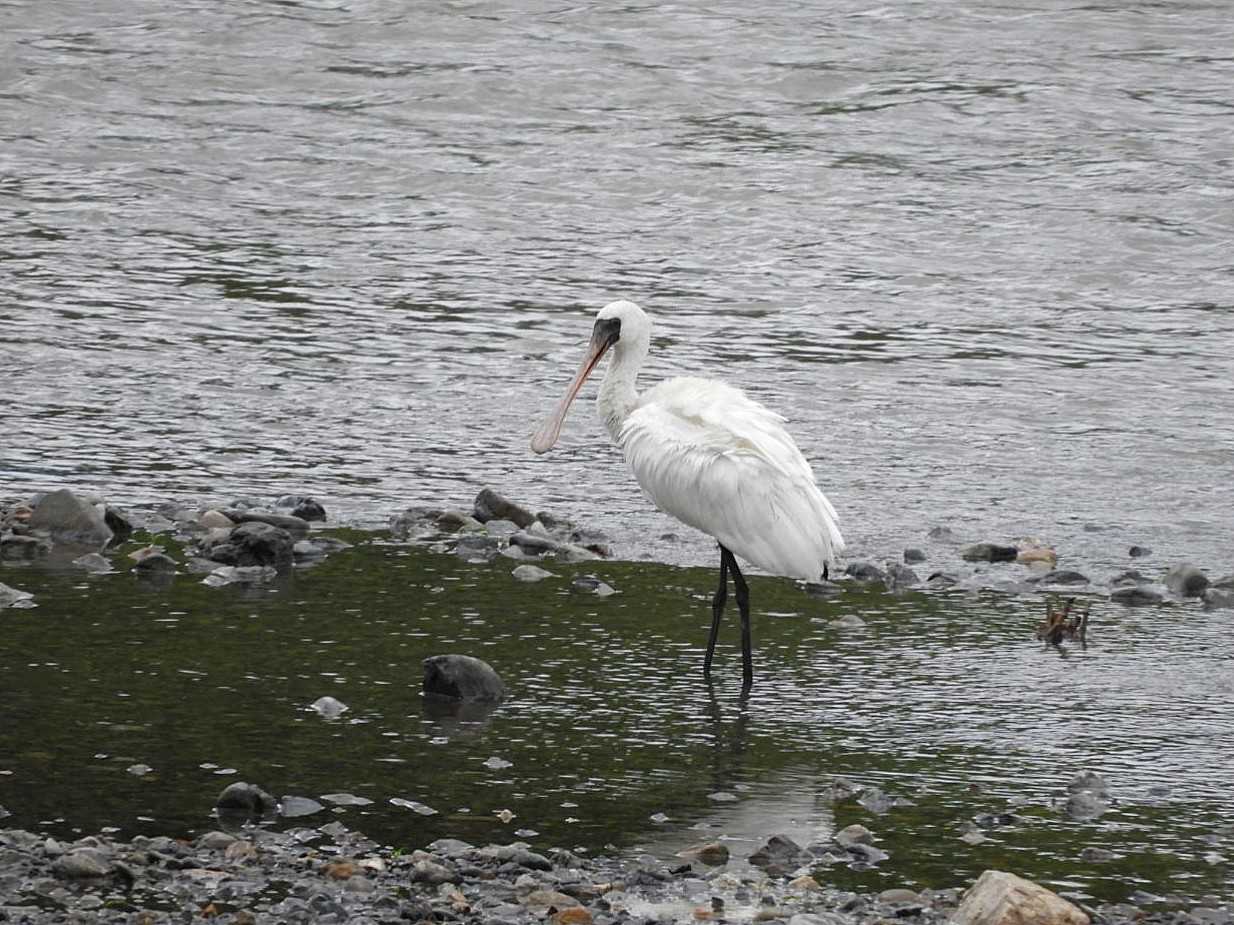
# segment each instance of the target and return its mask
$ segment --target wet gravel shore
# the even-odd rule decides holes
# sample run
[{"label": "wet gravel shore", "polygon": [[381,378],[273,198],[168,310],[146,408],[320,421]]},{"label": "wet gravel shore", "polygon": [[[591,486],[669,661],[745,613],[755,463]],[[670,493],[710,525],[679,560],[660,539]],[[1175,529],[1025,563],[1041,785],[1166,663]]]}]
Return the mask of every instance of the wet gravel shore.
[{"label": "wet gravel shore", "polygon": [[[353,923],[440,922],[574,925],[711,921],[782,922],[792,925],[870,925],[895,922],[926,925],[952,920],[968,884],[942,890],[890,889],[874,895],[836,890],[812,877],[807,869],[758,868],[728,863],[726,857],[688,860],[673,868],[651,859],[584,858],[560,848],[539,853],[522,843],[477,847],[455,839],[441,839],[420,850],[389,849],[335,821],[317,828],[270,829],[250,826],[233,833],[211,831],[193,840],[138,836],[124,842],[99,834],[68,843],[24,830],[0,830],[0,923],[122,922],[149,925],[207,920],[223,923]],[[1096,923],[1173,923],[1177,925],[1224,925],[1232,921],[1231,906],[1218,904],[1155,912],[1127,904],[1082,910]]]}]

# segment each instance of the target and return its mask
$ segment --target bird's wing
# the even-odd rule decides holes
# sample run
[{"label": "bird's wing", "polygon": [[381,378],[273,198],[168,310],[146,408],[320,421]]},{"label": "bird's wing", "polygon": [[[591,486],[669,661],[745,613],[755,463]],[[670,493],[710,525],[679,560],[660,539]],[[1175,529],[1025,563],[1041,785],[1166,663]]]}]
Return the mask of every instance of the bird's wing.
[{"label": "bird's wing", "polygon": [[818,488],[811,468],[784,427],[784,418],[744,395],[740,390],[712,380],[682,378],[670,380],[644,393],[624,424],[618,440],[640,485],[658,507],[687,524],[708,533],[739,556],[771,572],[810,579],[816,578],[844,547],[833,506]]}]

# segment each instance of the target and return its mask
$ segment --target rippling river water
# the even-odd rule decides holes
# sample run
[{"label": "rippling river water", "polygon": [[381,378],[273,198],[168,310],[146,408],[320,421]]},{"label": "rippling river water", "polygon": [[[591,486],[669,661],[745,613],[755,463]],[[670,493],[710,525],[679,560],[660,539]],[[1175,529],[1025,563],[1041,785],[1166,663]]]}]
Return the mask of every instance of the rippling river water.
[{"label": "rippling river water", "polygon": [[[590,413],[576,411],[555,454],[534,459],[527,438],[567,382],[598,306],[619,295],[639,301],[659,322],[647,379],[684,372],[726,378],[784,413],[841,517],[854,556],[893,555],[938,522],[973,540],[1035,535],[1058,547],[1062,563],[1114,571],[1133,542],[1153,547],[1155,568],[1182,559],[1228,573],[1234,511],[1234,22],[1227,2],[1017,3],[846,2],[593,5],[353,2],[0,2],[0,499],[62,486],[96,488],[121,505],[311,492],[340,520],[373,526],[414,501],[466,505],[483,484],[607,531],[621,557],[709,565],[714,549],[650,507]],[[797,623],[779,645],[773,617],[758,630],[782,676],[745,713],[682,689],[660,704],[638,700],[681,684],[674,666],[644,667],[665,640],[587,620],[611,677],[590,687],[567,659],[515,668],[524,703],[496,720],[516,763],[510,776],[484,774],[488,740],[452,751],[447,772],[484,788],[465,799],[482,814],[537,792],[527,823],[588,845],[615,836],[590,799],[634,799],[620,835],[657,808],[630,794],[680,792],[693,822],[708,808],[698,769],[783,809],[835,770],[924,784],[947,827],[975,808],[959,798],[966,780],[1043,805],[1066,775],[1103,753],[1132,808],[1114,824],[1138,846],[1111,885],[1081,878],[1082,893],[1123,896],[1168,854],[1205,890],[1230,878],[1203,858],[1231,781],[1218,743],[1229,736],[1228,637],[1216,616],[1186,609],[1127,624],[1093,657],[1026,661],[1020,644],[1040,605],[967,598],[941,621],[929,602],[859,606],[882,649]],[[23,788],[23,825],[60,812],[84,772],[109,796],[68,820],[129,824],[139,798],[157,823],[184,822],[184,781],[220,761],[313,794],[344,787],[429,800],[381,759],[423,760],[434,718],[406,722],[407,696],[380,693],[437,643],[491,644],[500,606],[471,601],[456,641],[422,604],[357,603],[366,635],[341,633],[329,592],[267,627],[260,607],[226,597],[91,596],[92,606],[137,607],[139,624],[85,625],[73,588],[31,576],[41,606],[13,626],[23,657],[4,661],[23,722],[92,730],[73,759],[34,743],[7,767],[70,777],[45,806]],[[258,762],[272,714],[287,735],[326,677],[337,678],[365,723],[316,731]],[[568,753],[526,744],[575,722],[593,704],[590,747],[623,741],[596,779],[539,779]],[[35,614],[110,652],[151,645],[143,618],[193,638],[152,658],[68,666]],[[981,867],[946,850],[895,870],[912,883],[940,882]],[[1014,849],[1045,858],[1037,872],[1064,886],[1085,831],[1057,851],[1034,840]],[[530,637],[575,647],[577,610],[559,602]],[[243,635],[263,658],[198,664],[202,651]],[[369,666],[392,625],[411,635],[397,668]],[[359,756],[337,774],[312,763],[334,736]],[[1036,687],[1095,707],[1062,719],[1030,696]],[[115,755],[148,761],[167,787],[115,771]],[[167,680],[202,691],[166,720]],[[617,572],[625,593],[675,580],[658,570],[650,578]],[[1182,796],[1158,810],[1148,791],[1167,777]],[[710,576],[690,586],[703,621]],[[585,805],[577,825],[561,818],[565,802]],[[160,748],[182,721],[191,742]],[[667,646],[698,646],[693,624]],[[803,619],[797,599],[772,606]],[[1183,823],[1160,835],[1162,813]],[[336,659],[338,637],[357,652]]]},{"label": "rippling river water", "polygon": [[528,434],[568,379],[596,307],[619,295],[639,300],[660,323],[648,379],[683,372],[725,377],[783,412],[835,503],[855,553],[889,552],[938,521],[978,538],[1034,533],[1082,560],[1120,560],[1131,541],[1212,567],[1227,559],[1234,508],[1234,302],[1234,22],[1225,3],[1016,4],[860,3],[581,6],[448,3],[7,3],[0,6],[0,483],[11,496],[59,485],[95,486],[122,503],[303,488],[350,519],[381,521],[403,501],[466,501],[490,482],[533,505],[575,512],[612,532],[624,553],[686,563],[712,559],[703,539],[647,540],[672,527],[645,502],[589,412],[571,419],[562,451],[542,461],[527,453]]}]

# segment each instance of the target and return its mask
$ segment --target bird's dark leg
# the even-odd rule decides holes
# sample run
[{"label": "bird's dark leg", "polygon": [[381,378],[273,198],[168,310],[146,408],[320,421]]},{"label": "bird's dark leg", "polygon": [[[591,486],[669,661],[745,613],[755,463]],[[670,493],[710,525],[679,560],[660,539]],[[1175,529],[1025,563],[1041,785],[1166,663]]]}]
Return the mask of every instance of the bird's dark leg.
[{"label": "bird's dark leg", "polygon": [[703,672],[705,677],[709,677],[711,665],[718,636],[720,622],[727,598],[728,551],[720,545],[721,559],[719,585],[712,603],[713,616],[705,658]]},{"label": "bird's dark leg", "polygon": [[722,559],[727,558],[729,568],[732,572],[736,599],[741,615],[743,667],[743,690],[747,690],[752,686],[753,680],[751,628],[748,587],[732,553],[722,546]]}]

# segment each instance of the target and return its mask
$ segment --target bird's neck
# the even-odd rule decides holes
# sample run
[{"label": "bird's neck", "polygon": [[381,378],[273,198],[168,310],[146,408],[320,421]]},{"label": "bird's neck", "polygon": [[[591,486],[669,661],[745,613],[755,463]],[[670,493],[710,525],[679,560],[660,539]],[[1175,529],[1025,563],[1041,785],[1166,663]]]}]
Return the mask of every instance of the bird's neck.
[{"label": "bird's neck", "polygon": [[599,389],[597,401],[598,411],[614,443],[619,443],[619,436],[626,419],[638,402],[638,394],[635,387],[635,380],[647,352],[647,345],[619,343],[612,356],[609,367]]}]

